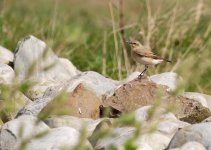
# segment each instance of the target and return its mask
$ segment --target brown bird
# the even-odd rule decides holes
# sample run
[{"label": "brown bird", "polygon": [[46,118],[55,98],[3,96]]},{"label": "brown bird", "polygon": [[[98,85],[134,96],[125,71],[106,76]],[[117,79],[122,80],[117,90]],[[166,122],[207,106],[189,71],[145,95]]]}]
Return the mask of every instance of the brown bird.
[{"label": "brown bird", "polygon": [[156,55],[148,48],[147,48],[140,43],[139,41],[131,39],[131,40],[127,42],[130,44],[131,48],[131,56],[135,62],[136,61],[138,63],[145,65],[145,68],[141,73],[138,78],[142,78],[145,72],[147,71],[148,67],[149,66],[159,64],[164,61],[168,62],[172,62],[171,61],[164,58],[162,58]]}]

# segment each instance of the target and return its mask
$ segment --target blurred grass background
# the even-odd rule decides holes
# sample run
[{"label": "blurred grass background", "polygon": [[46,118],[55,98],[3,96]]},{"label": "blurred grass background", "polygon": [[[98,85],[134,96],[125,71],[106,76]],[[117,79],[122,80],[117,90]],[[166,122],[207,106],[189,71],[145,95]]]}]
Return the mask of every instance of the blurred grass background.
[{"label": "blurred grass background", "polygon": [[[181,88],[187,91],[196,91],[204,93],[211,94],[211,37],[211,0],[123,0],[123,20],[120,17],[121,11],[120,0],[90,0],[86,1],[82,0],[38,0],[34,1],[24,0],[0,0],[0,45],[14,51],[18,41],[27,35],[31,34],[46,42],[60,57],[69,58],[78,69],[83,71],[92,70],[96,71],[114,79],[121,79],[131,72],[137,70],[142,70],[130,58],[130,48],[122,42],[121,29],[124,29],[124,37],[128,39],[132,37],[151,47],[155,53],[172,60],[173,64],[163,64],[149,69],[148,74],[150,75],[167,71],[175,71],[184,79]],[[118,24],[123,21],[123,27]]]}]

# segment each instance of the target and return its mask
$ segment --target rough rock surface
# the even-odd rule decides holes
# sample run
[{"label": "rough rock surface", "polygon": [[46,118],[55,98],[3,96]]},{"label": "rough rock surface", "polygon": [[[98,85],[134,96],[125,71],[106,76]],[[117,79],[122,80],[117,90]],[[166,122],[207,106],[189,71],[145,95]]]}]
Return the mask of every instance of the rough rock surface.
[{"label": "rough rock surface", "polygon": [[87,71],[89,72],[84,72],[75,76],[69,80],[66,87],[68,92],[72,92],[79,84],[81,84],[87,89],[91,91],[96,95],[100,97],[101,96],[107,94],[113,93],[113,92],[116,88],[116,86],[111,80],[106,78],[98,73],[93,71]]},{"label": "rough rock surface", "polygon": [[174,137],[173,136],[179,128],[182,128],[187,126],[191,124],[178,120],[176,117],[173,113],[167,113],[167,111],[163,108],[156,108],[153,115],[149,116],[150,111],[154,109],[153,106],[145,106],[140,108],[135,111],[135,118],[138,122],[142,123],[145,128],[149,128],[152,126],[156,126],[157,131],[158,131],[167,136],[170,138]]},{"label": "rough rock surface", "polygon": [[23,39],[23,40],[19,42],[15,52],[14,67],[16,73],[19,80],[20,81],[22,81],[28,79],[28,78],[36,81],[51,80],[59,82],[64,82],[68,80],[74,75],[75,75],[75,71],[74,69],[72,73],[64,67],[64,63],[60,63],[59,59],[47,45],[42,41],[33,36],[28,36]]},{"label": "rough rock surface", "polygon": [[197,102],[197,101],[180,96],[175,97],[171,96],[167,89],[167,87],[165,86],[158,85],[146,78],[142,78],[140,81],[140,79],[136,79],[123,85],[115,91],[113,95],[109,97],[104,97],[103,100],[103,105],[107,106],[111,106],[118,110],[122,111],[123,112],[129,112],[134,110],[143,106],[154,104],[160,101],[162,106],[173,106],[178,109],[175,113],[177,117],[183,121],[185,121],[191,123],[195,123],[199,122],[203,120],[211,115],[211,113],[208,108],[202,106],[201,103]]},{"label": "rough rock surface", "polygon": [[66,115],[64,116],[55,116],[48,118],[44,121],[49,127],[53,128],[62,127],[66,126],[71,127],[75,129],[80,132],[82,130],[86,130],[88,138],[90,136],[91,136],[97,125],[106,120],[110,121],[110,119],[106,118],[98,119],[94,120],[89,118],[80,118],[72,116],[68,116]]},{"label": "rough rock surface", "polygon": [[[55,150],[68,149],[72,149],[78,144],[79,144],[80,137],[80,133],[76,130],[74,128],[66,127],[58,127],[60,128],[55,128],[50,130],[47,134],[42,137],[38,139],[34,139],[29,142],[26,146],[26,150],[41,150],[45,149],[50,150]],[[85,140],[84,144],[86,148],[92,149],[92,147],[90,143],[86,140]]]},{"label": "rough rock surface", "polygon": [[15,76],[14,70],[9,66],[5,64],[0,64],[0,84],[11,84],[12,83]]},{"label": "rough rock surface", "polygon": [[207,123],[201,123],[188,126],[184,128],[183,128],[176,133],[170,143],[168,147],[169,148],[175,148],[180,147],[186,143],[191,141],[195,141],[202,144],[205,147],[209,150],[211,150],[211,127],[210,129],[211,123],[209,122],[205,122]]},{"label": "rough rock surface", "polygon": [[9,50],[1,46],[0,47],[0,64],[9,64],[9,62],[13,62],[14,57],[13,53]]},{"label": "rough rock surface", "polygon": [[[94,149],[105,149],[105,150],[109,149],[112,145],[116,147],[118,150],[122,150],[124,149],[124,145],[127,141],[129,139],[133,137],[135,133],[136,129],[131,127],[124,127],[120,128],[116,128],[112,129],[110,136],[104,137],[106,138],[99,139],[94,147]],[[161,133],[157,132],[152,132],[154,133],[149,133],[143,134],[139,137],[138,137],[136,141],[135,140],[136,149],[141,150],[146,148],[146,147],[153,150],[160,150],[166,148],[170,140],[170,138],[166,136]]]},{"label": "rough rock surface", "polygon": [[94,119],[99,118],[100,112],[99,106],[102,104],[100,98],[99,98],[92,92],[88,90],[81,84],[79,84],[74,90],[74,91],[69,93],[64,101],[62,101],[58,104],[59,103],[55,100],[48,104],[42,112],[43,113],[45,113],[45,111],[50,111],[48,110],[53,108],[52,107],[62,108],[62,112],[59,108],[51,113],[53,116],[54,112],[56,114],[63,112],[63,114],[67,115],[71,115],[84,118],[92,118]]},{"label": "rough rock surface", "polygon": [[193,142],[188,142],[183,145],[183,146],[179,148],[174,148],[168,150],[207,150],[203,145],[197,142],[191,141]]},{"label": "rough rock surface", "polygon": [[199,102],[205,107],[209,108],[211,111],[211,96],[209,95],[204,94],[195,92],[185,92],[182,96],[192,99],[193,99]]},{"label": "rough rock surface", "polygon": [[49,127],[44,123],[42,122],[36,123],[37,119],[35,117],[31,116],[22,116],[17,119],[12,120],[3,125],[1,129],[0,136],[0,149],[5,150],[13,150],[18,148],[19,144],[23,141],[28,139],[38,134],[42,133],[46,131],[49,131]]},{"label": "rough rock surface", "polygon": [[17,113],[15,118],[17,118],[24,115],[30,115],[36,117],[45,106],[51,101],[52,101],[52,98],[42,98],[31,102],[18,111],[18,113]]}]

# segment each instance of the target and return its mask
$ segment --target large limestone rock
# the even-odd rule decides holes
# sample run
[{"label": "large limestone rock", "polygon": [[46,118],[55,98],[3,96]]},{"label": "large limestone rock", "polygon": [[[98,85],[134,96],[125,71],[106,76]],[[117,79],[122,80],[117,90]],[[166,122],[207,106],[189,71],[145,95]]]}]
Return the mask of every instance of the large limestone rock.
[{"label": "large limestone rock", "polygon": [[54,128],[60,127],[64,127],[66,126],[71,127],[75,129],[80,132],[80,131],[85,130],[87,134],[87,137],[91,136],[97,125],[104,121],[107,121],[111,123],[110,119],[106,118],[98,119],[94,120],[90,118],[80,118],[72,116],[64,115],[66,116],[53,116],[49,118],[48,118],[44,121],[49,127]]},{"label": "large limestone rock", "polygon": [[99,106],[101,105],[101,101],[100,98],[95,95],[95,93],[91,92],[92,91],[86,89],[82,84],[80,84],[71,92],[67,92],[63,93],[63,95],[67,95],[62,99],[58,98],[52,99],[54,98],[46,96],[48,97],[38,99],[25,106],[25,107],[18,112],[17,116],[26,115],[30,115],[37,116],[40,112],[40,115],[51,112],[50,113],[50,115],[58,115],[56,114],[70,115],[85,118],[93,118],[95,119],[100,117],[100,111]]},{"label": "large limestone rock", "polygon": [[178,148],[173,148],[168,150],[207,150],[203,145],[197,142],[192,141],[190,142],[185,143],[182,147]]},{"label": "large limestone rock", "polygon": [[14,56],[14,54],[9,50],[1,46],[0,47],[0,64],[9,64],[9,62],[13,62]]},{"label": "large limestone rock", "polygon": [[31,79],[36,81],[51,80],[60,82],[64,82],[68,80],[73,76],[75,75],[75,69],[74,67],[72,72],[71,72],[65,68],[64,63],[61,63],[61,61],[59,61],[59,59],[47,45],[42,41],[33,36],[28,36],[19,42],[15,52],[14,67],[16,73],[19,80],[19,81],[23,81],[26,79]]},{"label": "large limestone rock", "polygon": [[52,101],[52,98],[48,98],[50,97],[46,98],[41,98],[31,102],[25,106],[17,113],[15,118],[17,118],[24,115],[28,115],[36,117],[45,106],[51,101]]},{"label": "large limestone rock", "polygon": [[176,89],[177,85],[179,80],[177,79],[179,79],[177,74],[173,72],[167,72],[163,73],[150,76],[150,79],[157,84],[164,85],[170,88],[168,89],[172,91]]},{"label": "large limestone rock", "polygon": [[1,129],[0,136],[0,149],[5,150],[13,150],[18,148],[21,143],[22,142],[32,138],[37,135],[43,133],[50,130],[49,129],[49,128],[45,123],[41,122],[37,122],[37,120],[35,117],[31,116],[22,116],[17,119],[12,120],[3,125]]},{"label": "large limestone rock", "polygon": [[209,95],[204,94],[195,92],[184,92],[183,95],[185,97],[195,100],[199,102],[205,107],[209,108],[211,111],[211,96]]},{"label": "large limestone rock", "polygon": [[77,74],[77,70],[73,65],[72,63],[65,59],[59,58],[55,55],[53,51],[42,41],[33,36],[28,36],[19,42],[15,52],[14,67],[15,72],[17,77],[17,80],[20,82],[26,81],[31,83],[31,87],[29,88],[25,94],[31,99],[34,100],[38,98],[42,98],[43,97],[46,90],[50,87],[58,86],[62,83],[66,83],[71,77],[76,75]]},{"label": "large limestone rock", "polygon": [[136,79],[125,84],[116,90],[112,96],[108,96],[103,98],[103,105],[106,106],[111,106],[118,110],[122,112],[128,112],[133,111],[141,107],[148,105],[156,104],[161,103],[159,104],[163,107],[171,107],[176,108],[176,111],[174,112],[179,119],[190,123],[195,123],[200,122],[211,115],[211,113],[208,108],[204,107],[198,102],[194,100],[181,96],[175,96],[177,97],[171,96],[171,95],[168,91],[168,87],[160,85],[158,85],[147,78],[146,77],[141,79]]},{"label": "large limestone rock", "polygon": [[[76,130],[74,128],[66,127],[58,127],[60,128],[55,128],[50,130],[47,134],[40,138],[34,139],[31,140],[26,146],[26,150],[44,150],[42,149],[52,150],[71,149],[73,149],[78,146],[79,147],[81,147],[81,149],[89,149],[91,150],[92,148],[91,144],[86,140],[84,141],[86,142],[81,143],[80,142],[81,139],[80,137],[80,133]],[[79,142],[80,144],[79,146]]]},{"label": "large limestone rock", "polygon": [[88,72],[84,72],[72,78],[68,81],[67,86],[67,90],[68,92],[72,92],[79,84],[81,84],[87,89],[93,92],[96,96],[101,97],[99,96],[106,95],[112,93],[113,93],[116,88],[116,86],[111,80],[106,78],[98,73],[93,71],[86,71]]},{"label": "large limestone rock", "polygon": [[[112,129],[110,134],[107,137],[101,138],[100,137],[94,146],[94,149],[103,149],[107,150],[112,146],[119,150],[124,150],[125,148],[125,143],[128,142],[129,139],[133,138],[135,133],[136,133],[136,129],[132,127],[123,127],[119,128],[116,128]],[[135,138],[133,142],[136,147],[136,149],[141,150],[145,149],[154,150],[160,150],[166,148],[170,140],[170,138],[166,136],[161,133],[157,132],[152,132],[154,133],[148,133],[142,134],[136,138]]]},{"label": "large limestone rock", "polygon": [[0,84],[9,84],[13,83],[13,80],[15,76],[14,70],[9,66],[5,64],[0,64]]},{"label": "large limestone rock", "polygon": [[62,111],[59,109],[58,109],[51,113],[51,115],[58,114],[62,113],[61,112],[66,115],[71,115],[84,118],[91,118],[95,119],[100,117],[100,110],[99,108],[102,103],[99,97],[98,97],[91,91],[86,89],[83,84],[79,84],[74,90],[73,92],[68,92],[65,100],[59,103],[55,100],[48,104],[42,112],[43,113],[47,112],[55,106],[59,108],[62,108]]},{"label": "large limestone rock", "polygon": [[211,123],[209,122],[205,122],[207,123],[203,123],[191,125],[184,128],[183,128],[176,133],[170,143],[168,147],[169,149],[171,148],[175,148],[180,147],[186,143],[189,142],[194,141],[200,143],[209,150],[211,150],[211,127],[210,129]]},{"label": "large limestone rock", "polygon": [[[171,139],[178,129],[183,128],[191,124],[178,120],[176,117],[173,113],[165,113],[167,112],[164,108],[156,107],[158,108],[153,108],[153,106],[145,106],[140,108],[135,111],[135,118],[138,122],[142,123],[144,128],[150,128],[156,126],[156,131],[158,131],[167,136]],[[151,114],[151,113],[153,109],[155,113]]]}]

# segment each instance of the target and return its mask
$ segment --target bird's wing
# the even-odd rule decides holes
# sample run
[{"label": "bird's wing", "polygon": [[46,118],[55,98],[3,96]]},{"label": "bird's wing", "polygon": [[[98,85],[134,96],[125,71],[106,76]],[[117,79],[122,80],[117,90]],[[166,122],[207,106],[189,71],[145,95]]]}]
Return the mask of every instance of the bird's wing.
[{"label": "bird's wing", "polygon": [[159,59],[159,57],[155,55],[152,51],[148,50],[142,50],[137,49],[133,50],[135,53],[141,56],[152,58],[157,59]]}]

